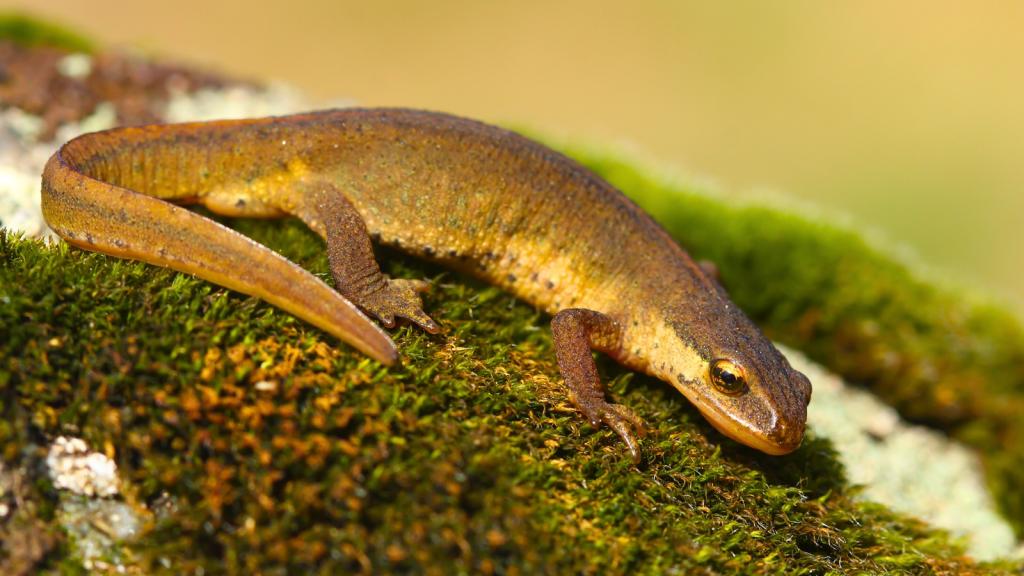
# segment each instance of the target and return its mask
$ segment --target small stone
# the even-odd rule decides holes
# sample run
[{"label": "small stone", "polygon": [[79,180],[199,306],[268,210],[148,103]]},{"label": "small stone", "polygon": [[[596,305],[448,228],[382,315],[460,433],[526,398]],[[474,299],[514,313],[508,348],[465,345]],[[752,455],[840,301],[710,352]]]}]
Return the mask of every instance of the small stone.
[{"label": "small stone", "polygon": [[276,381],[261,381],[254,384],[254,388],[258,391],[265,392],[276,392],[278,385]]},{"label": "small stone", "polygon": [[116,464],[104,454],[91,451],[83,440],[76,438],[67,438],[62,436],[57,438],[51,446],[46,461],[50,476],[57,488],[68,490],[74,493],[87,496],[110,497],[118,494],[120,487]]}]

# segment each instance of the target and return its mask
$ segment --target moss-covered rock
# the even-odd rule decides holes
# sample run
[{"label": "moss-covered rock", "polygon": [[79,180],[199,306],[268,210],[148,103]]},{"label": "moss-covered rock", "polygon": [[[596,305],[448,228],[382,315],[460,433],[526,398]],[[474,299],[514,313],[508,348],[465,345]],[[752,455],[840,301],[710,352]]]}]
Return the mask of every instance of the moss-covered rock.
[{"label": "moss-covered rock", "polygon": [[[492,287],[391,253],[380,255],[385,270],[397,276],[436,278],[425,307],[445,328],[437,337],[404,327],[394,333],[403,353],[402,367],[384,368],[269,305],[169,271],[0,234],[0,460],[18,479],[18,491],[0,494],[16,511],[0,521],[0,570],[41,568],[76,574],[73,537],[57,528],[58,495],[43,471],[41,445],[61,434],[77,435],[115,458],[129,487],[124,497],[151,520],[143,536],[117,552],[149,573],[318,573],[763,573],[992,573],[1021,567],[975,565],[944,535],[872,504],[856,503],[827,441],[810,436],[798,452],[782,458],[767,457],[721,437],[673,388],[601,360],[600,368],[616,399],[635,408],[652,425],[640,467],[633,467],[623,444],[608,429],[592,430],[567,402],[559,385],[546,319]],[[715,260],[734,299],[773,337],[795,346],[851,380],[867,384],[912,419],[937,426],[982,449],[1002,509],[1021,527],[1024,523],[1024,451],[1016,440],[1024,431],[1024,335],[1013,316],[929,284],[849,232],[766,207],[729,205],[687,186],[667,184],[613,155],[578,146],[562,146],[652,212],[696,257]],[[239,222],[235,226],[327,278],[323,243],[296,222]],[[84,52],[89,48],[42,24],[0,15],[0,37]]]},{"label": "moss-covered rock", "polygon": [[[614,432],[591,429],[568,404],[560,387],[545,319],[495,288],[389,253],[381,255],[386,269],[396,276],[436,278],[425,305],[445,327],[438,337],[405,327],[394,332],[403,354],[403,365],[386,369],[269,305],[166,270],[4,235],[0,237],[0,332],[11,336],[0,345],[0,453],[16,464],[33,441],[70,432],[112,452],[131,488],[127,499],[140,505],[172,501],[175,514],[155,516],[150,529],[120,552],[153,573],[191,573],[201,565],[207,574],[330,573],[345,570],[371,573],[817,573],[891,570],[912,573],[984,573],[941,534],[875,505],[854,502],[827,442],[811,437],[794,455],[767,457],[721,437],[669,386],[601,361],[601,368],[615,398],[638,409],[654,431],[644,442],[644,461],[637,469]],[[319,274],[328,270],[321,241],[296,222],[241,222],[238,228]],[[52,503],[53,492],[42,488],[34,497]]]}]

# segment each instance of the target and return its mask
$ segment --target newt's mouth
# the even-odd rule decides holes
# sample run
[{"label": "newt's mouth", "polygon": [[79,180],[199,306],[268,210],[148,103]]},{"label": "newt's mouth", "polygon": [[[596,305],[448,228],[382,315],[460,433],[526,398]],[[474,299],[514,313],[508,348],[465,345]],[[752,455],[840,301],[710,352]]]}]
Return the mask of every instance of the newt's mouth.
[{"label": "newt's mouth", "polygon": [[784,455],[792,452],[800,446],[803,438],[804,426],[800,424],[798,432],[793,424],[787,423],[776,417],[771,429],[767,433],[753,427],[746,423],[722,414],[714,406],[703,403],[697,407],[703,416],[722,434],[742,444],[759,450],[770,455]]}]

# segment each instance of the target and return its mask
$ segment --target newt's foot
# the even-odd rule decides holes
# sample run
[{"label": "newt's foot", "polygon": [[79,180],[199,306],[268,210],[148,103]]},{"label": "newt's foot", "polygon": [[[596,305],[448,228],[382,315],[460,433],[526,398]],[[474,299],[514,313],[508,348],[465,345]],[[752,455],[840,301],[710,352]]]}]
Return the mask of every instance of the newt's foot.
[{"label": "newt's foot", "polygon": [[[644,422],[636,413],[626,406],[618,404],[611,404],[601,401],[581,408],[590,421],[591,425],[596,428],[603,422],[613,429],[626,443],[630,450],[634,464],[639,464],[642,456],[637,436],[641,438],[646,437],[646,427]],[[636,430],[636,436],[630,428],[630,423]]]},{"label": "newt's foot", "polygon": [[590,350],[615,351],[622,349],[623,329],[617,320],[594,310],[569,308],[558,312],[551,321],[552,333],[559,370],[564,378],[570,400],[590,421],[592,426],[596,428],[603,422],[609,425],[626,443],[632,454],[634,464],[639,464],[641,457],[639,444],[629,425],[636,427],[636,434],[642,437],[646,435],[645,424],[632,410],[625,406],[606,402],[595,362]]},{"label": "newt's foot", "polygon": [[440,328],[422,309],[422,302],[419,292],[423,292],[429,289],[431,283],[424,281],[386,278],[384,288],[370,295],[362,297],[358,303],[361,308],[380,319],[389,328],[395,327],[395,316],[411,320],[433,335],[439,332]]}]

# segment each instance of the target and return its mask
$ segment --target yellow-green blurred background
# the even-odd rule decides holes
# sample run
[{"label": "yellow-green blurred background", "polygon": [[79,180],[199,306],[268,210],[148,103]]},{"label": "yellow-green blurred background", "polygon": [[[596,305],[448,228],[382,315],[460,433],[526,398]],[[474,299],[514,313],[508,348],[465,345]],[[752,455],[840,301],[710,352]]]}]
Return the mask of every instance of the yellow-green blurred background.
[{"label": "yellow-green blurred background", "polygon": [[650,157],[739,194],[761,188],[777,189],[856,219],[916,249],[926,262],[1024,306],[1024,271],[1018,249],[1024,237],[1024,2],[873,1],[841,2],[806,1],[517,1],[155,0],[0,0],[0,8],[15,8],[55,20],[107,44],[129,44],[166,57],[256,79],[280,79],[298,85],[315,97],[350,97],[368,105],[406,106],[439,110],[486,120],[521,122],[559,134],[631,144]]}]

